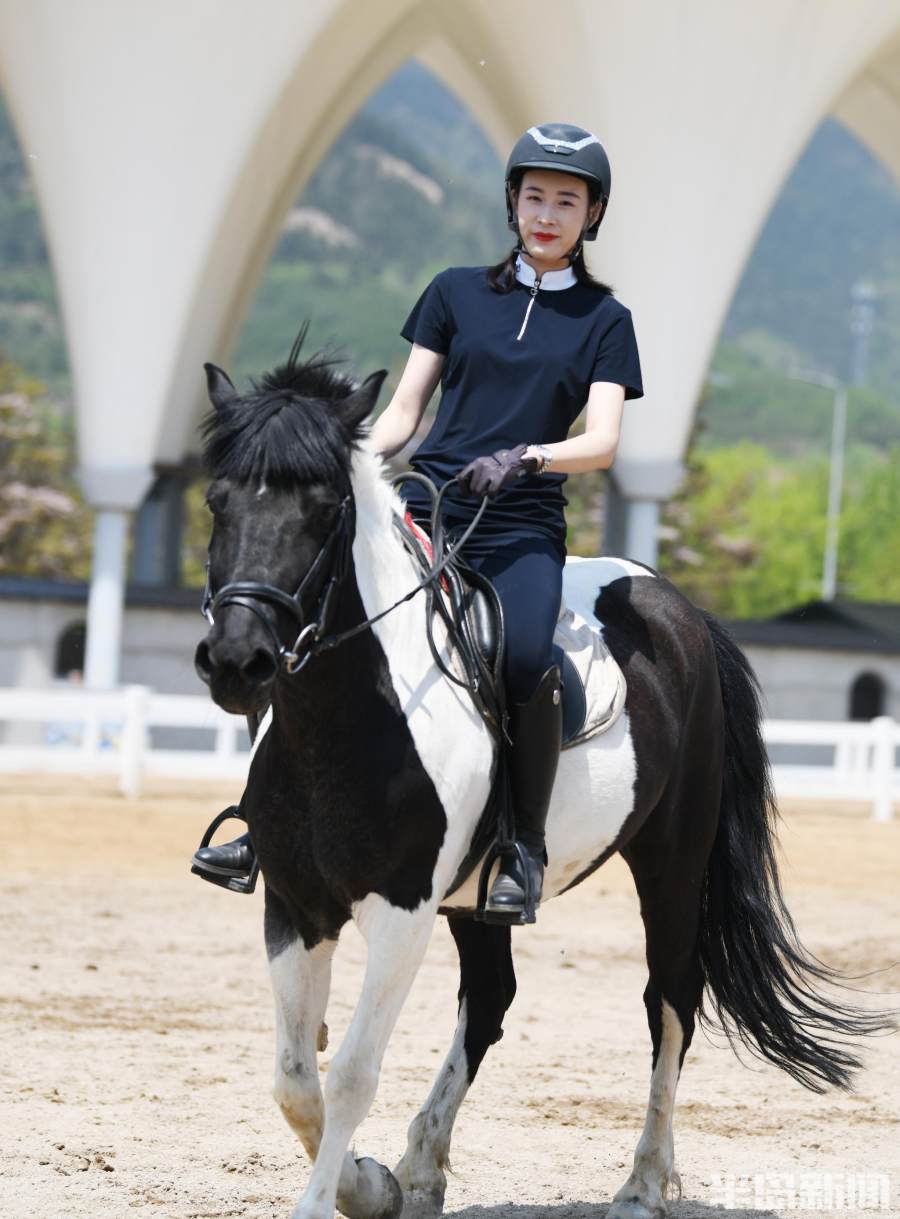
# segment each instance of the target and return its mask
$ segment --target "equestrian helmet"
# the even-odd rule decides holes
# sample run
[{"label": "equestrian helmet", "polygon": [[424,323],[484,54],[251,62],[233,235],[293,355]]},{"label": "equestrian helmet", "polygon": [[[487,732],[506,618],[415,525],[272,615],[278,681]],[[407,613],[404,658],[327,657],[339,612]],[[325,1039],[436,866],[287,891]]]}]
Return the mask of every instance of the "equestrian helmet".
[{"label": "equestrian helmet", "polygon": [[579,176],[596,185],[600,196],[601,206],[598,218],[583,234],[583,240],[595,240],[608,203],[611,187],[611,170],[606,152],[595,135],[583,128],[568,123],[548,123],[531,127],[515,144],[507,162],[505,179],[508,225],[514,232],[519,232],[510,186],[510,178],[515,172],[530,169],[553,170]]}]

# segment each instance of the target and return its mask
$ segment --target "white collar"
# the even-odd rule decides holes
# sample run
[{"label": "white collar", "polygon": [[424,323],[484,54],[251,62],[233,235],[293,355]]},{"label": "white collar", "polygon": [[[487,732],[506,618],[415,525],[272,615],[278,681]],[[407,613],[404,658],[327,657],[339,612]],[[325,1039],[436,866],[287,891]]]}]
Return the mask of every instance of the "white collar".
[{"label": "white collar", "polygon": [[[548,290],[553,291],[567,289],[578,282],[573,269],[569,266],[560,270],[544,272],[540,279],[540,290]],[[534,268],[519,257],[516,262],[516,279],[529,288],[534,286],[537,278],[537,274]]]}]

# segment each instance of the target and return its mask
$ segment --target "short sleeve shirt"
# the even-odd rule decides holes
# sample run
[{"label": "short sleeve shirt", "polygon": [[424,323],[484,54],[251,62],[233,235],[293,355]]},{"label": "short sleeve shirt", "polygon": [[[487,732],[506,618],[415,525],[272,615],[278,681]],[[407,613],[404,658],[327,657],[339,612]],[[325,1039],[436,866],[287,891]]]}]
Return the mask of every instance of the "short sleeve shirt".
[{"label": "short sleeve shirt", "polygon": [[[571,281],[569,273],[546,273],[537,289],[517,279],[511,292],[501,294],[490,287],[485,268],[451,268],[438,274],[423,292],[400,332],[406,339],[445,356],[441,382],[442,394],[433,427],[410,461],[414,469],[429,476],[439,487],[472,459],[520,443],[550,443],[563,440],[584,407],[592,382],[607,381],[624,385],[626,400],[643,395],[639,356],[630,311],[602,288]],[[501,492],[488,506],[479,529],[487,533],[548,536],[564,546],[565,530],[563,485],[567,475],[551,471],[544,475],[526,476]],[[448,495],[450,511],[469,518],[478,506],[475,499]],[[408,483],[403,491],[411,505],[424,504],[424,491]],[[566,286],[547,288],[548,278]],[[534,280],[530,267],[522,270]]]}]

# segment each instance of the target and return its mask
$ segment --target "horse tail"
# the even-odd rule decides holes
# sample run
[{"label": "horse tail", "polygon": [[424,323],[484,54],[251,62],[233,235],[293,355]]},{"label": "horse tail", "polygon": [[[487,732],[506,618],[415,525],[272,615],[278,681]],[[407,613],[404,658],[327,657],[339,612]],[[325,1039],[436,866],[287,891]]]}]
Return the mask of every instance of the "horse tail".
[{"label": "horse tail", "polygon": [[823,1093],[826,1085],[850,1088],[852,1072],[862,1066],[853,1044],[845,1040],[892,1029],[890,1014],[865,1011],[827,996],[819,986],[845,984],[846,978],[814,957],[802,946],[782,894],[775,849],[776,804],[762,730],[759,683],[745,655],[724,627],[712,615],[704,614],[715,650],[723,703],[725,732],[724,769],[719,821],[705,877],[698,948],[706,987],[699,1019],[708,1028],[719,1022],[736,1052],[740,1041],[750,1052],[774,1063],[810,1090]]}]

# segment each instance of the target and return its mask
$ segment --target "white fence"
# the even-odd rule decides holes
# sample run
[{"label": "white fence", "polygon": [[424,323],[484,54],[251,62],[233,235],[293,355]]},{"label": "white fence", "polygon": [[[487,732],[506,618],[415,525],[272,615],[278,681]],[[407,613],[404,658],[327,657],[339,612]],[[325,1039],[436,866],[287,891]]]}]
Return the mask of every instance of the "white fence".
[{"label": "white fence", "polygon": [[[123,795],[137,797],[146,777],[241,780],[246,776],[248,739],[244,719],[221,712],[206,696],[161,695],[137,686],[107,693],[73,689],[0,689],[0,772],[58,773],[116,775]],[[764,726],[765,739],[774,758],[773,773],[778,796],[868,801],[877,820],[890,820],[895,802],[900,802],[900,773],[895,762],[900,740],[900,725],[883,716],[868,723],[797,721],[767,721]],[[206,730],[209,748],[174,748],[157,742],[169,730],[185,735],[186,730]],[[809,762],[800,760],[805,750],[817,755]],[[787,751],[790,760],[779,759]]]}]

